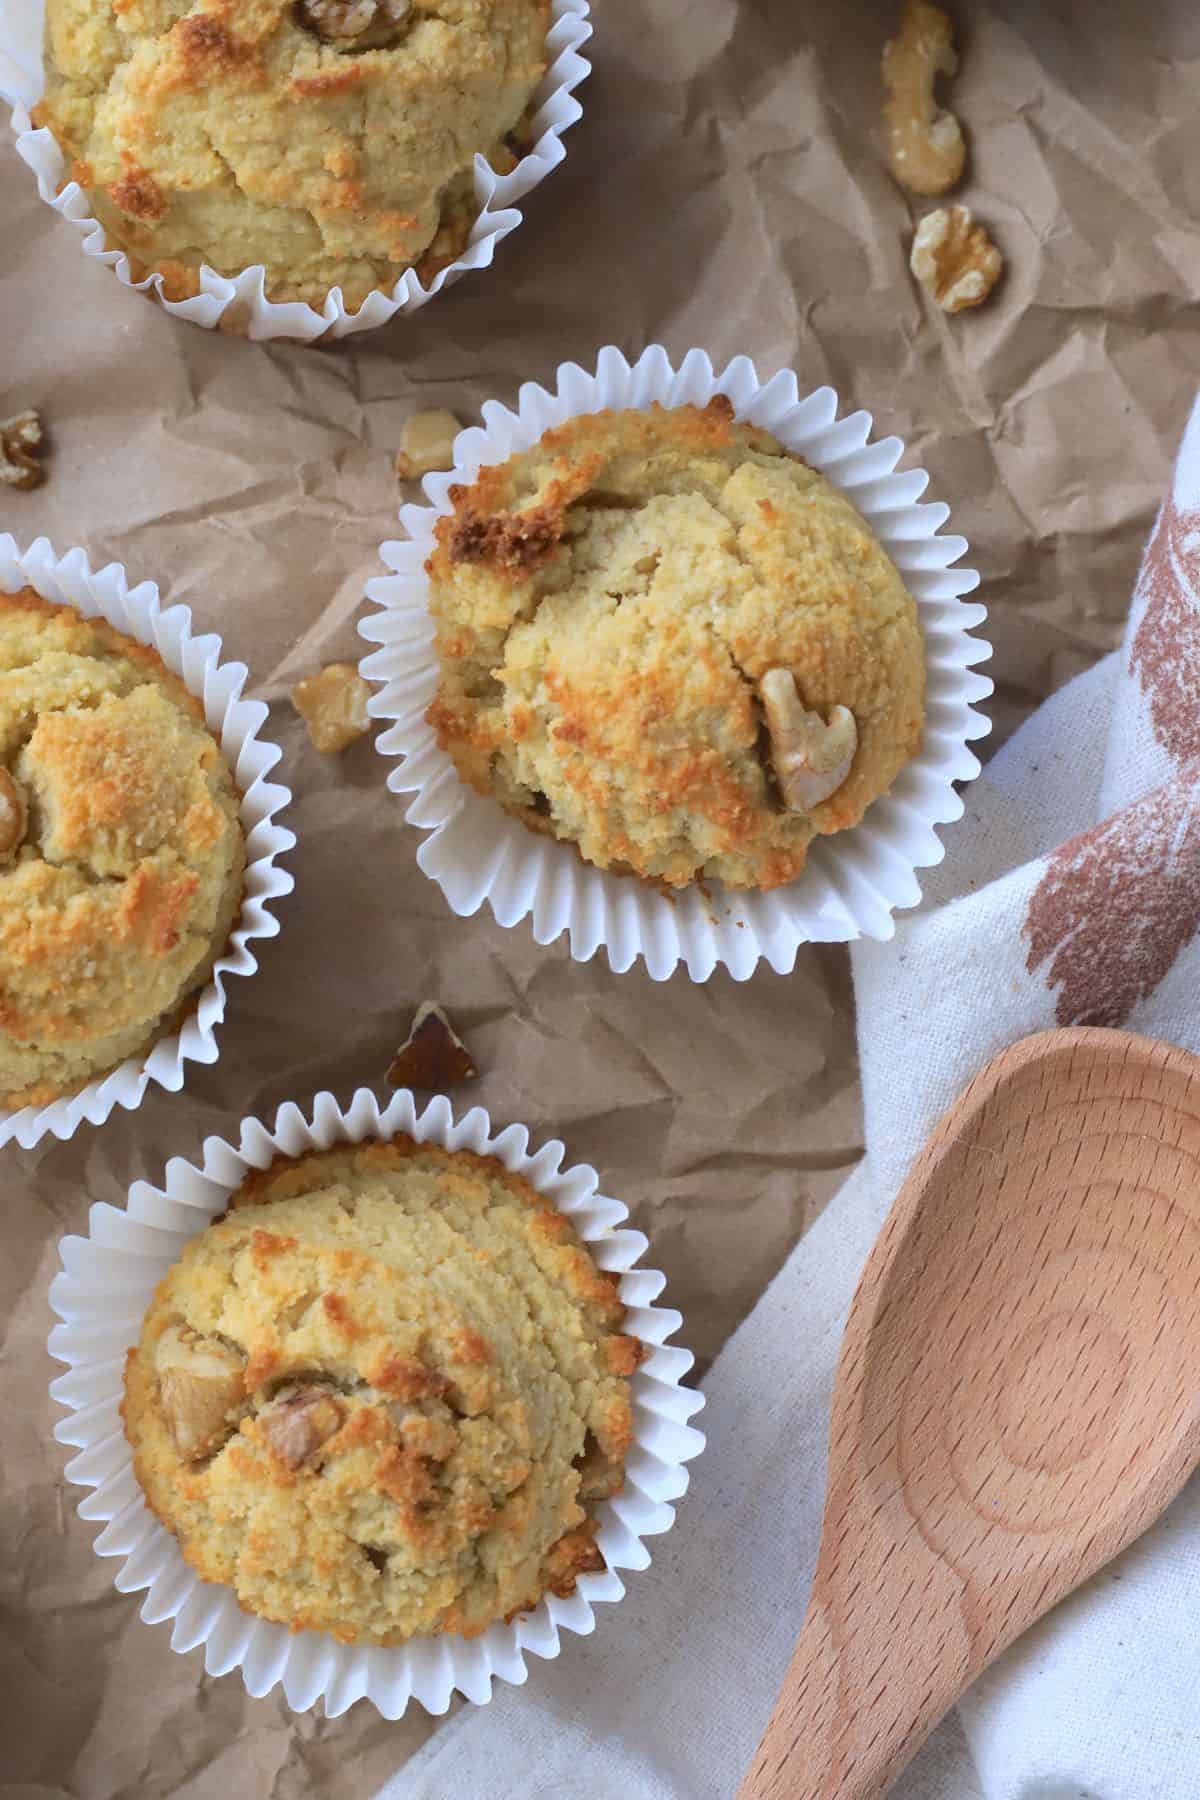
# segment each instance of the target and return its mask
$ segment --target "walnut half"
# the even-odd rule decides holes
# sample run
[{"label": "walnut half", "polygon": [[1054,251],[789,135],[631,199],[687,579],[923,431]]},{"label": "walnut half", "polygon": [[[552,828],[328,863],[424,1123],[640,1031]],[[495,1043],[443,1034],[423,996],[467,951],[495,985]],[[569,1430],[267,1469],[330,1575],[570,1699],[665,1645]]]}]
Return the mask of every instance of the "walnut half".
[{"label": "walnut half", "polygon": [[158,1341],[155,1358],[163,1410],[178,1453],[185,1461],[197,1461],[214,1451],[233,1428],[233,1416],[245,1394],[243,1358],[218,1339],[202,1336],[184,1324],[167,1328]]},{"label": "walnut half", "polygon": [[28,821],[27,806],[23,790],[8,770],[0,767],[0,863],[11,861],[15,855],[25,837]]},{"label": "walnut half", "polygon": [[789,811],[807,813],[838,790],[848,777],[857,747],[857,728],[853,713],[844,706],[834,706],[827,724],[817,712],[805,709],[792,672],[778,667],[765,673],[758,685],[771,744],[772,764],[783,802]]},{"label": "walnut half", "polygon": [[300,0],[298,9],[300,21],[318,37],[336,46],[357,50],[387,47],[396,40],[398,27],[404,22],[411,9],[411,0]]},{"label": "walnut half", "polygon": [[889,134],[889,162],[895,179],[914,194],[935,195],[947,192],[962,177],[966,152],[961,127],[953,113],[938,108],[934,92],[937,77],[953,75],[957,69],[951,20],[941,7],[928,0],[904,0],[899,34],[885,45],[881,70],[887,94],[884,111]]},{"label": "walnut half", "polygon": [[39,486],[45,479],[44,457],[46,448],[43,428],[38,414],[30,409],[0,423],[0,483],[18,490],[30,490]]},{"label": "walnut half", "polygon": [[911,272],[945,312],[952,313],[980,304],[994,288],[1004,266],[1001,254],[983,227],[974,223],[970,208],[956,205],[931,212],[920,221],[915,234],[910,257]]}]

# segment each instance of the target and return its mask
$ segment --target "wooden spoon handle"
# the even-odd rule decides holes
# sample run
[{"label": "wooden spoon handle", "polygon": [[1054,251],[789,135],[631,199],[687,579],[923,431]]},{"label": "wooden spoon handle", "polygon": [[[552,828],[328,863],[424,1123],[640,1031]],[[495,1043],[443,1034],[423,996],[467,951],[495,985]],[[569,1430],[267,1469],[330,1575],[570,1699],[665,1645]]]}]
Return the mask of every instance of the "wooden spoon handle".
[{"label": "wooden spoon handle", "polygon": [[766,1732],[738,1793],[738,1800],[875,1800],[887,1790],[955,1697],[946,1691],[944,1669],[920,1670],[912,1666],[922,1641],[909,1639],[899,1620],[897,1632],[876,1645],[878,1655],[873,1682],[865,1683],[862,1670],[850,1672],[838,1650],[830,1616],[819,1600],[813,1598]]}]

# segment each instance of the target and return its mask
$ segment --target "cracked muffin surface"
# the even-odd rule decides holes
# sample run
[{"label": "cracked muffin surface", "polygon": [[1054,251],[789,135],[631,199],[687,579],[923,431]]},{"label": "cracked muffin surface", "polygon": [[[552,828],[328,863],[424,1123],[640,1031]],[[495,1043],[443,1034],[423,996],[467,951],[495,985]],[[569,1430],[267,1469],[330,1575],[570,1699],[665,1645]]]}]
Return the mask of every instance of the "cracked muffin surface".
[{"label": "cracked muffin surface", "polygon": [[[732,887],[774,888],[801,872],[813,837],[853,826],[921,746],[925,655],[914,600],[868,524],[844,495],[765,432],[736,420],[721,396],[706,406],[580,416],[451,494],[453,512],[439,520],[428,570],[440,668],[438,689],[427,716],[462,778],[537,830],[574,843],[587,861],[675,886],[713,877]],[[760,686],[771,671],[784,671],[818,729],[842,707],[853,714],[857,747],[835,790],[803,812],[785,806]]]},{"label": "cracked muffin surface", "polygon": [[245,854],[234,778],[196,700],[153,651],[109,626],[26,591],[0,597],[0,1106],[47,1103],[148,1049],[177,1023],[227,942],[240,903]]},{"label": "cracked muffin surface", "polygon": [[170,300],[197,294],[202,262],[227,275],[262,262],[268,299],[321,305],[335,285],[353,311],[374,288],[389,289],[414,265],[424,282],[463,252],[476,216],[472,159],[480,152],[502,173],[516,165],[509,137],[519,129],[545,67],[551,0],[195,0],[47,0],[46,92],[33,117],[53,132],[110,243],[128,252],[137,278],[157,271]]},{"label": "cracked muffin surface", "polygon": [[594,1505],[619,1490],[633,1430],[629,1379],[642,1355],[640,1341],[625,1334],[615,1278],[599,1270],[569,1221],[527,1183],[494,1160],[399,1138],[283,1159],[245,1181],[225,1214],[192,1240],[160,1284],[126,1368],[123,1416],[141,1490],[201,1578],[231,1584],[243,1609],[296,1629],[325,1629],[343,1641],[392,1645],[428,1633],[474,1634],[536,1604],[543,1592],[570,1593],[580,1572],[604,1566],[595,1544]]}]

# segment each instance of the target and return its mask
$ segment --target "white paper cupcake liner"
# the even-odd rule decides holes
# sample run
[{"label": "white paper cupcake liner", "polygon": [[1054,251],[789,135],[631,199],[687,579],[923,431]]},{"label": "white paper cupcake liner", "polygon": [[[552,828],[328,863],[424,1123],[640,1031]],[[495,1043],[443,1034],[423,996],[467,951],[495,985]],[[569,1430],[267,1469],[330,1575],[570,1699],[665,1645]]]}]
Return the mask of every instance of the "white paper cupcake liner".
[{"label": "white paper cupcake liner", "polygon": [[[381,754],[402,759],[388,779],[393,792],[415,794],[406,819],[429,833],[417,858],[459,916],[471,916],[486,902],[502,926],[530,918],[535,940],[545,945],[567,931],[572,958],[585,962],[603,945],[617,973],[643,958],[653,979],[666,979],[681,962],[698,982],[723,965],[738,980],[751,976],[760,958],[781,974],[791,971],[802,943],[892,937],[894,911],[919,902],[918,869],[938,863],[944,854],[937,830],[964,812],[956,786],[974,778],[980,766],[968,743],[987,734],[989,721],[973,708],[992,691],[992,682],[972,669],[992,653],[970,630],[986,618],[985,607],[961,599],[979,584],[975,571],[956,566],[969,548],[964,538],[943,532],[950,510],[943,504],[917,504],[929,481],[924,470],[895,472],[905,446],[895,437],[872,441],[872,417],[862,410],[840,419],[838,396],[826,386],[800,399],[795,373],[783,371],[762,385],[749,358],[736,356],[718,376],[703,351],[690,350],[677,372],[661,346],[650,346],[633,366],[611,345],[600,352],[594,375],[570,363],[559,366],[553,393],[531,383],[521,387],[516,413],[493,401],[483,406],[483,424],[458,434],[453,472],[428,475],[423,484],[431,505],[400,508],[407,541],[385,542],[380,555],[394,574],[368,582],[366,595],[380,608],[359,625],[364,638],[383,647],[362,661],[362,674],[381,689],[368,704],[371,714],[392,724],[376,741]],[[613,408],[705,404],[717,394],[728,395],[738,415],[766,428],[843,490],[873,527],[917,602],[926,647],[927,701],[923,748],[856,828],[815,840],[802,876],[784,887],[762,894],[695,885],[670,899],[634,878],[604,872],[583,862],[572,845],[539,836],[464,785],[424,719],[438,676],[425,570],[437,519],[451,510],[450,485],[473,482],[481,466],[502,461],[573,416]]]},{"label": "white paper cupcake liner", "polygon": [[103,228],[90,212],[87,196],[74,180],[63,185],[66,162],[50,131],[31,129],[30,110],[42,96],[44,0],[0,0],[0,97],[10,105],[18,154],[34,173],[42,200],[83,232],[83,253],[112,267],[123,284],[140,291],[153,290],[168,313],[210,329],[224,325],[255,339],[286,338],[306,340],[347,337],[417,310],[468,271],[489,267],[501,241],[523,221],[518,205],[564,158],[563,133],[583,115],[573,91],[590,72],[590,64],[578,53],[591,35],[588,0],[552,0],[552,24],[547,36],[548,68],[534,96],[533,146],[509,175],[497,175],[480,154],[475,157],[474,180],[479,214],[463,256],[437,273],[426,288],[411,269],[388,291],[374,290],[355,313],[345,309],[340,288],[332,289],[320,311],[302,302],[274,303],[264,296],[264,266],[254,265],[229,278],[203,264],[199,272],[200,294],[180,302],[166,299],[157,273],[135,282],[127,255],[106,245]]},{"label": "white paper cupcake liner", "polygon": [[152,1081],[173,1092],[182,1086],[187,1061],[213,1063],[218,1055],[216,1029],[225,1016],[227,978],[252,975],[258,966],[252,943],[276,935],[279,928],[270,903],[293,890],[293,879],[275,860],[295,844],[294,834],[275,820],[291,797],[288,789],[265,779],[281,757],[280,749],[257,735],[269,716],[265,704],[240,697],[249,672],[243,663],[221,661],[221,640],[216,634],[193,635],[190,610],[182,604],[161,608],[156,585],[147,581],[130,588],[123,567],[114,563],[93,573],[84,550],[75,547],[59,558],[43,537],[21,554],[12,536],[0,532],[0,591],[11,593],[28,586],[50,601],[73,604],[85,617],[102,616],[117,629],[158,651],[163,661],[203,703],[207,725],[219,739],[242,796],[241,817],[246,836],[247,865],[241,914],[228,944],[180,1030],[159,1040],[143,1059],[132,1058],[75,1094],[47,1105],[0,1112],[0,1146],[13,1140],[28,1149],[48,1133],[65,1140],[82,1121],[100,1125],[116,1107],[136,1108]]},{"label": "white paper cupcake liner", "polygon": [[[531,1153],[527,1129],[515,1124],[493,1135],[488,1115],[476,1106],[456,1123],[447,1099],[436,1097],[418,1117],[411,1092],[401,1090],[383,1110],[372,1093],[359,1089],[345,1113],[328,1092],[315,1098],[311,1123],[289,1102],[278,1111],[273,1128],[253,1119],[242,1122],[237,1148],[216,1137],[205,1140],[201,1168],[177,1158],[168,1164],[162,1190],[140,1181],[130,1189],[126,1211],[102,1203],[91,1207],[89,1236],[65,1238],[49,1299],[60,1320],[48,1339],[51,1354],[71,1368],[51,1384],[51,1394],[71,1412],[54,1434],[80,1452],[66,1467],[68,1479],[93,1490],[79,1505],[80,1517],[105,1524],[94,1545],[98,1554],[123,1558],[114,1583],[121,1592],[148,1590],[140,1614],[148,1624],[172,1620],[171,1646],[182,1653],[203,1646],[205,1669],[213,1676],[239,1667],[249,1693],[260,1698],[280,1682],[289,1705],[300,1712],[322,1698],[329,1717],[366,1697],[387,1718],[399,1718],[414,1698],[430,1713],[443,1713],[456,1689],[478,1705],[490,1700],[495,1677],[518,1685],[527,1679],[526,1653],[549,1659],[560,1652],[560,1632],[591,1633],[596,1603],[620,1600],[625,1590],[618,1570],[642,1570],[651,1560],[643,1539],[667,1531],[689,1479],[685,1464],[703,1448],[704,1436],[689,1424],[704,1398],[679,1384],[694,1362],[688,1351],[666,1344],[681,1323],[679,1314],[655,1305],[665,1278],[640,1265],[648,1240],[626,1227],[627,1207],[601,1194],[592,1167],[563,1167],[564,1145],[552,1140]],[[634,1439],[622,1493],[598,1508],[598,1541],[607,1569],[581,1576],[570,1599],[546,1595],[534,1610],[475,1639],[428,1637],[388,1649],[344,1646],[325,1633],[290,1631],[242,1612],[230,1587],[202,1582],[184,1561],[175,1539],[150,1515],[137,1485],[119,1415],[125,1350],[136,1343],[154,1288],[187,1242],[221,1212],[248,1170],[268,1167],[275,1156],[399,1135],[492,1157],[522,1176],[572,1221],[602,1269],[620,1273],[619,1292],[627,1310],[626,1330],[646,1343],[651,1353],[633,1378]]]}]

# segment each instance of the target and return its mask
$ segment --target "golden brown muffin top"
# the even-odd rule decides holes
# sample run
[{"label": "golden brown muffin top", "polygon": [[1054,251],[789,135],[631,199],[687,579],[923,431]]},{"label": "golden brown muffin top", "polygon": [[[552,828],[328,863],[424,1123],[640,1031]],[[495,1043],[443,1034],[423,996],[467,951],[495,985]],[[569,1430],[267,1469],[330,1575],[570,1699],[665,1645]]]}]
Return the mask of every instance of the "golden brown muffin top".
[{"label": "golden brown muffin top", "polygon": [[505,138],[516,130],[545,69],[550,0],[196,0],[47,0],[47,92],[34,117],[53,131],[110,240],[131,253],[137,275],[159,271],[169,299],[195,294],[201,262],[227,275],[263,262],[268,298],[321,304],[335,285],[353,310],[373,288],[389,289],[414,264],[425,279],[461,253],[474,218],[473,158],[481,152],[502,170],[514,166]]},{"label": "golden brown muffin top", "polygon": [[[925,663],[915,604],[871,528],[843,494],[764,431],[735,421],[727,399],[705,407],[598,413],[577,418],[451,493],[453,512],[439,520],[428,569],[440,667],[439,689],[427,716],[464,779],[539,830],[576,843],[586,860],[677,886],[709,876],[733,886],[772,888],[800,873],[813,836],[853,826],[920,747]],[[857,746],[834,791],[798,812],[788,803],[761,684],[778,670],[821,731],[848,708]]]},{"label": "golden brown muffin top", "polygon": [[108,625],[25,592],[0,596],[0,1105],[43,1104],[148,1047],[170,1024],[225,943],[240,896],[244,848],[234,781],[197,701],[154,652]]},{"label": "golden brown muffin top", "polygon": [[498,1161],[399,1139],[280,1160],[242,1185],[226,1214],[193,1240],[160,1285],[127,1365],[124,1417],[138,1479],[151,1506],[202,1578],[231,1584],[245,1609],[289,1626],[328,1630],[345,1642],[396,1643],[427,1632],[479,1633],[491,1622],[532,1607],[544,1592],[570,1593],[579,1572],[602,1565],[594,1543],[594,1504],[619,1489],[632,1432],[629,1379],[641,1355],[638,1341],[626,1335],[614,1277],[600,1272],[567,1219]]}]

